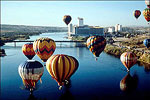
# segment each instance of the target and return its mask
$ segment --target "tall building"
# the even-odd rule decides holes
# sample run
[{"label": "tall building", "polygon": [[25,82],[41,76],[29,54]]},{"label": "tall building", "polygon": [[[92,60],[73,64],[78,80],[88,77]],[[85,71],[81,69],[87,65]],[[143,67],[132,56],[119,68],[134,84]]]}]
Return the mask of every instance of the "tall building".
[{"label": "tall building", "polygon": [[122,25],[118,24],[115,26],[115,32],[122,32]]},{"label": "tall building", "polygon": [[111,33],[115,32],[115,27],[109,27],[108,30],[109,33]]},{"label": "tall building", "polygon": [[83,18],[78,17],[78,26],[84,26],[83,22]]},{"label": "tall building", "polygon": [[73,27],[71,22],[68,26],[68,32],[69,34],[73,32]]},{"label": "tall building", "polygon": [[118,25],[118,32],[122,32],[122,25]]},{"label": "tall building", "polygon": [[68,32],[69,36],[76,35],[88,36],[91,35],[99,35],[104,36],[104,28],[97,26],[92,26],[84,25],[83,22],[83,18],[78,17],[78,25],[75,25],[69,24],[68,28]]}]

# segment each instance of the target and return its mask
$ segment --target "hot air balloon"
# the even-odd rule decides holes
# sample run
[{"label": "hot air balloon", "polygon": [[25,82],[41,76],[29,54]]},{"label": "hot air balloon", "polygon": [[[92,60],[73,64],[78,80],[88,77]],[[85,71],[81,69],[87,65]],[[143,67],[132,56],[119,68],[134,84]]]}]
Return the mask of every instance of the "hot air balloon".
[{"label": "hot air balloon", "polygon": [[53,39],[47,38],[40,38],[36,40],[35,40],[33,44],[33,48],[35,52],[43,62],[46,62],[49,57],[54,53],[56,46],[56,45]]},{"label": "hot air balloon", "polygon": [[150,46],[150,39],[145,39],[143,42],[146,47],[149,48]]},{"label": "hot air balloon", "polygon": [[43,65],[39,62],[34,60],[28,60],[24,62],[19,65],[18,70],[20,77],[21,77],[26,88],[29,88],[31,92],[33,89],[34,89],[36,84],[43,74],[44,70],[44,69]]},{"label": "hot air balloon", "polygon": [[78,62],[74,57],[62,54],[56,54],[58,55],[54,55],[49,58],[46,63],[46,68],[49,73],[52,77],[54,79],[55,79],[60,87],[58,88],[60,89],[62,88],[62,84],[63,86],[65,81],[68,82],[70,78],[75,72],[77,69],[79,64]]},{"label": "hot air balloon", "polygon": [[120,89],[125,92],[129,92],[136,89],[138,84],[138,79],[137,75],[135,75],[132,77],[129,72],[120,82]]},{"label": "hot air balloon", "polygon": [[86,44],[87,44],[87,48],[92,52],[95,57],[99,57],[100,54],[104,49],[106,45],[106,41],[104,37],[102,36],[92,36],[88,38]]},{"label": "hot air balloon", "polygon": [[150,20],[150,8],[146,8],[145,10],[144,8],[143,15],[148,23]]},{"label": "hot air balloon", "polygon": [[128,72],[132,66],[136,64],[137,60],[137,58],[135,54],[131,52],[127,52],[123,53],[120,57],[120,59],[123,64],[127,69]]},{"label": "hot air balloon", "polygon": [[70,15],[65,15],[63,18],[63,20],[66,24],[67,26],[69,24],[72,19]]},{"label": "hot air balloon", "polygon": [[141,11],[139,10],[135,10],[133,13],[136,19],[139,19],[137,18],[141,15]]},{"label": "hot air balloon", "polygon": [[26,45],[25,43],[22,47],[22,50],[24,54],[27,58],[31,60],[35,55],[35,53],[33,49],[33,44],[31,43],[27,43]]},{"label": "hot air balloon", "polygon": [[145,4],[146,4],[149,9],[150,7],[150,0],[145,0]]}]

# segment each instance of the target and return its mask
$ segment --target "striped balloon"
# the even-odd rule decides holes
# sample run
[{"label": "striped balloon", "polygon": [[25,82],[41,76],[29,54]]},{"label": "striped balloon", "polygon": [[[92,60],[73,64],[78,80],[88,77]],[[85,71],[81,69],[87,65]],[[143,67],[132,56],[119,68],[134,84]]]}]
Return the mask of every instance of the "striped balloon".
[{"label": "striped balloon", "polygon": [[106,45],[106,41],[104,37],[102,36],[92,36],[88,38],[86,43],[88,48],[93,54],[94,55],[97,57],[99,57],[100,53],[103,51]]},{"label": "striped balloon", "polygon": [[24,62],[19,65],[18,70],[19,74],[23,81],[24,85],[28,88],[35,88],[35,86],[38,81],[41,77],[43,75],[44,69],[43,65],[39,62],[34,60],[28,60]]},{"label": "striped balloon", "polygon": [[145,10],[144,8],[143,15],[148,23],[150,20],[150,8],[146,8]]},{"label": "striped balloon", "polygon": [[137,18],[141,15],[141,11],[139,10],[135,10],[133,13],[136,19],[139,19]]},{"label": "striped balloon", "polygon": [[36,40],[35,40],[33,44],[33,48],[35,52],[40,58],[43,62],[46,62],[49,57],[54,53],[56,46],[56,45],[53,39],[47,38],[40,38]]},{"label": "striped balloon", "polygon": [[33,44],[31,43],[27,43],[26,45],[25,43],[22,47],[22,50],[24,54],[27,58],[31,60],[35,55],[35,53],[33,49]]},{"label": "striped balloon", "polygon": [[59,86],[62,86],[67,79],[68,81],[73,74],[74,74],[77,69],[79,64],[78,62],[74,57],[62,54],[56,54],[58,55],[54,55],[49,58],[46,63],[46,66],[47,70],[52,77],[53,78],[56,80]]},{"label": "striped balloon", "polygon": [[127,69],[129,71],[132,66],[136,64],[137,60],[137,58],[135,54],[131,52],[127,52],[123,53],[120,57],[120,59],[123,64]]}]

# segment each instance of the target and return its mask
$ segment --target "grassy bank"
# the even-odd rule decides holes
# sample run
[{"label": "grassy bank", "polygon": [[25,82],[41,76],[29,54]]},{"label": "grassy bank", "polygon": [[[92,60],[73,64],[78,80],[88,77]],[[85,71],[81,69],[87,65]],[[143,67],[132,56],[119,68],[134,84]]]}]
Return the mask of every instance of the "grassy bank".
[{"label": "grassy bank", "polygon": [[137,50],[133,50],[126,48],[121,48],[113,45],[107,44],[104,50],[106,53],[113,55],[117,57],[120,57],[122,53],[129,51],[133,52],[134,53],[135,53],[138,58],[138,61],[143,62],[149,64],[150,64],[150,54],[149,53],[145,53],[141,51]]}]

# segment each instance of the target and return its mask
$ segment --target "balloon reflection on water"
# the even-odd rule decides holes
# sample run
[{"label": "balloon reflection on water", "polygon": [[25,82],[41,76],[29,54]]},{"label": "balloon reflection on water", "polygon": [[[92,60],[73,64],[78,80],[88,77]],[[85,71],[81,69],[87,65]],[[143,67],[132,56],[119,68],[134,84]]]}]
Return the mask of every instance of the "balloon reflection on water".
[{"label": "balloon reflection on water", "polygon": [[135,90],[137,88],[138,82],[138,76],[136,74],[132,76],[131,76],[129,72],[120,82],[120,89],[125,92],[129,92]]},{"label": "balloon reflection on water", "polygon": [[75,100],[75,99],[71,92],[70,93],[71,84],[71,80],[68,80],[68,84],[65,83],[64,86],[64,90],[60,97],[59,96],[59,100]]},{"label": "balloon reflection on water", "polygon": [[35,87],[37,82],[38,82],[38,79],[39,81],[42,75],[43,75],[44,69],[43,65],[39,62],[34,60],[28,60],[24,62],[19,65],[18,70],[19,74],[22,79],[23,83],[26,88],[30,89],[30,93],[31,92],[37,87]]}]

